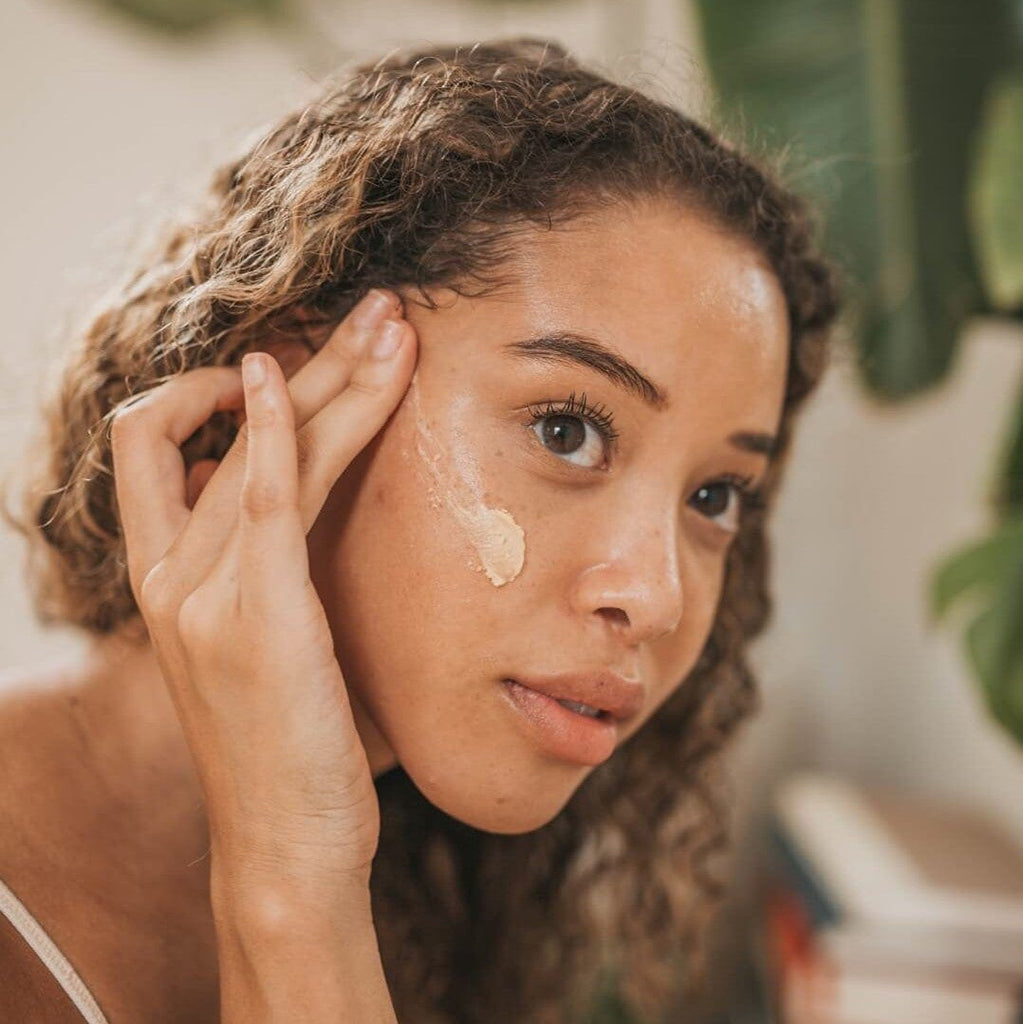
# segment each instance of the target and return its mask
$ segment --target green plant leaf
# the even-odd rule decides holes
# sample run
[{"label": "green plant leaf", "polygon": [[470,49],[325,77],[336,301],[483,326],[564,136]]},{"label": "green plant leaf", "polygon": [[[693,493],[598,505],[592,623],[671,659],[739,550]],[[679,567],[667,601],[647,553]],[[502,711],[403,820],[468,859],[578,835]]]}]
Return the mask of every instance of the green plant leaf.
[{"label": "green plant leaf", "polygon": [[936,618],[944,616],[952,605],[969,594],[985,590],[989,594],[1006,585],[1007,576],[1017,563],[1023,564],[1023,516],[1008,522],[992,535],[966,547],[945,558],[934,573],[930,589],[931,614]]},{"label": "green plant leaf", "polygon": [[993,718],[1023,745],[1023,516],[1018,516],[1003,524],[993,535],[946,558],[932,578],[931,605],[934,616],[944,615],[952,605],[969,597],[976,609],[965,631],[966,654],[980,683],[985,704]]},{"label": "green plant leaf", "polygon": [[208,29],[225,18],[240,14],[248,14],[274,20],[285,15],[292,8],[292,0],[94,0],[94,2],[151,30],[178,35],[192,35]]},{"label": "green plant leaf", "polygon": [[987,707],[993,718],[1009,732],[1019,744],[1023,744],[1023,558],[1006,575],[1003,586],[996,591],[993,603],[976,617],[966,632],[966,646],[972,664],[981,684]]},{"label": "green plant leaf", "polygon": [[[969,599],[976,609],[964,636],[968,658],[980,684],[985,704],[991,716],[1023,745],[1023,510],[1016,507],[992,535],[945,558],[933,574],[930,587],[931,613],[936,618],[945,615],[952,605]],[[1018,428],[1010,445],[1008,465],[1020,457]],[[1023,418],[1023,410],[1016,409],[1016,427]]]},{"label": "green plant leaf", "polygon": [[752,5],[744,0],[697,0],[706,53],[726,121],[744,123],[769,145],[791,145],[808,171],[793,183],[816,198],[825,215],[828,246],[848,267],[863,377],[877,395],[892,398],[910,395],[938,381],[952,365],[963,320],[986,307],[972,251],[965,209],[970,147],[989,80],[1009,62],[1018,30],[1011,0],[770,0]]},{"label": "green plant leaf", "polygon": [[1023,515],[1023,378],[1021,378],[1021,385],[1002,447],[1002,453],[998,459],[995,492],[993,496],[996,512],[1003,517]]},{"label": "green plant leaf", "polygon": [[979,261],[987,291],[995,307],[1008,312],[1023,313],[1023,68],[1018,68],[995,83],[986,110],[976,149],[976,160],[970,205]]}]

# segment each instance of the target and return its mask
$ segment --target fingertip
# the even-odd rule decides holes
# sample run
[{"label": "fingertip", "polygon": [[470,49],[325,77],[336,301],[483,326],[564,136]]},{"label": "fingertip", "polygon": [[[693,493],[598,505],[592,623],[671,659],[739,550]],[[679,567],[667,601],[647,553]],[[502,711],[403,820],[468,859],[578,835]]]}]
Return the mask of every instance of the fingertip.
[{"label": "fingertip", "polygon": [[255,392],[265,384],[267,377],[267,356],[260,352],[253,352],[244,354],[241,364],[243,382],[247,391]]},{"label": "fingertip", "polygon": [[403,309],[403,301],[401,296],[395,289],[387,287],[379,287],[372,290],[380,293],[386,300],[389,300],[393,308],[393,311],[387,315],[391,316],[401,316]]},{"label": "fingertip", "polygon": [[388,317],[380,326],[376,335],[369,348],[369,354],[372,360],[382,362],[388,362],[394,358],[407,341],[408,336],[407,323],[403,320]]},{"label": "fingertip", "polygon": [[250,422],[252,418],[252,411],[256,409],[265,410],[269,422],[281,415],[288,416],[291,409],[290,395],[287,381],[282,367],[273,355],[265,351],[246,353],[242,360],[241,365],[243,382],[244,404],[249,410],[245,418]]}]

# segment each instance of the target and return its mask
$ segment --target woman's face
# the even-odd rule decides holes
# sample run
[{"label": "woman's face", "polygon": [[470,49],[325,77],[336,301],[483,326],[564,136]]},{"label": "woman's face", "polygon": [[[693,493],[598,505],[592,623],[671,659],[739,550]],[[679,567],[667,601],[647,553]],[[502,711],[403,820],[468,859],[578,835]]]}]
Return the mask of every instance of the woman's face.
[{"label": "woman's face", "polygon": [[[554,817],[588,773],[640,727],[685,679],[708,637],[721,592],[726,555],[738,521],[739,493],[729,477],[761,479],[768,465],[764,438],[778,429],[786,376],[789,322],[777,279],[751,245],[666,201],[611,209],[551,232],[531,230],[520,239],[503,289],[479,299],[438,291],[439,308],[430,310],[405,291],[405,313],[419,334],[419,360],[412,384],[389,423],[337,484],[309,536],[311,573],[325,606],[361,733],[375,774],[399,762],[430,802],[473,827],[500,833],[529,832]],[[597,719],[559,704],[563,697],[603,710]]]}]

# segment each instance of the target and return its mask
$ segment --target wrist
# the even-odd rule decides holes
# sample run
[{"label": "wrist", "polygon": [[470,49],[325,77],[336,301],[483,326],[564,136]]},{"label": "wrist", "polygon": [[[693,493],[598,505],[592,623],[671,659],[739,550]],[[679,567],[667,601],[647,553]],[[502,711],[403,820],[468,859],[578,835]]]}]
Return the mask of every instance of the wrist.
[{"label": "wrist", "polygon": [[348,1020],[377,1024],[396,1024],[384,973],[372,918],[368,885],[349,880],[326,894],[322,888],[248,873],[244,880],[227,870],[211,874],[211,900],[216,928],[221,980],[221,1019],[227,1024],[288,1020]]},{"label": "wrist", "polygon": [[225,857],[214,848],[211,852],[210,899],[214,916],[243,920],[251,927],[271,933],[297,926],[308,928],[321,920],[329,926],[339,922],[372,922],[369,872],[328,871],[320,865],[311,866],[296,862],[285,865],[253,856]]},{"label": "wrist", "polygon": [[352,864],[337,854],[337,843],[326,838],[286,835],[284,828],[247,830],[212,828],[210,834],[211,884],[216,885],[227,895],[244,895],[252,890],[257,896],[266,891],[290,894],[291,899],[332,900],[336,894],[347,900],[354,900],[364,894],[368,900],[371,862],[364,859]]}]

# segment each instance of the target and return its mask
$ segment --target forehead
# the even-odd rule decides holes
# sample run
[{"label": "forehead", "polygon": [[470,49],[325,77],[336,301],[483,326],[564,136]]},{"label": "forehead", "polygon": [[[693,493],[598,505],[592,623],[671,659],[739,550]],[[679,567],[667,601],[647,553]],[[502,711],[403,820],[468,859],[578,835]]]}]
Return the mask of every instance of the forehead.
[{"label": "forehead", "polygon": [[667,201],[609,208],[551,231],[525,231],[510,261],[511,282],[504,296],[520,308],[524,330],[566,329],[590,334],[607,342],[668,391],[672,402],[687,404],[713,391],[721,403],[770,423],[781,404],[788,358],[788,314],[778,279],[751,242],[724,231],[704,217]]}]

